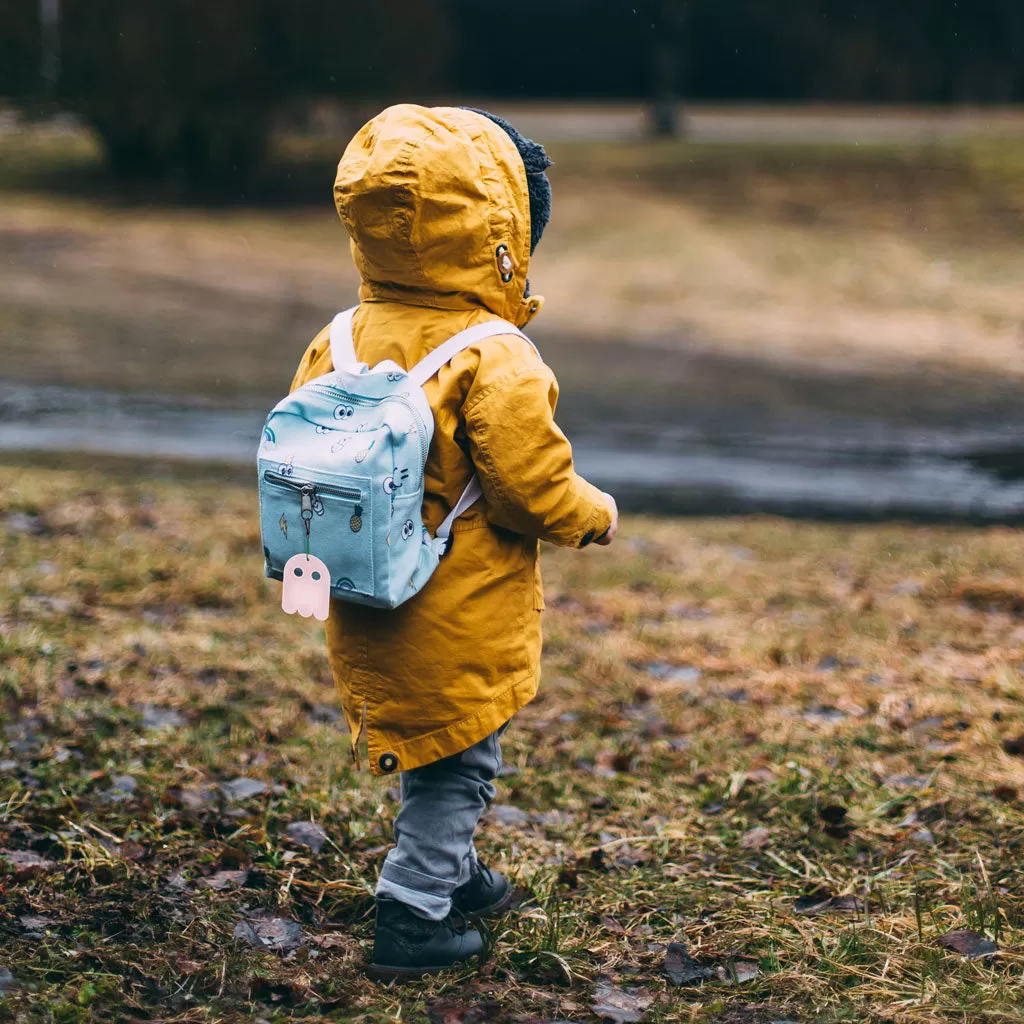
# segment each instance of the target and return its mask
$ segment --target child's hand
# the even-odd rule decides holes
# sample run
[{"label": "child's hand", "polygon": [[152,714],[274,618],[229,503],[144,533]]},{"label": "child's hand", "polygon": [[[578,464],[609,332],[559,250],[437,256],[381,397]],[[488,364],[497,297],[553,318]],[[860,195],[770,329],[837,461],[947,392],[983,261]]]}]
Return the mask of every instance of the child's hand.
[{"label": "child's hand", "polygon": [[611,524],[608,529],[600,538],[596,539],[595,543],[602,546],[607,546],[611,544],[617,531],[618,521],[618,514],[617,505],[614,497],[606,492],[603,492],[610,506],[612,519]]}]

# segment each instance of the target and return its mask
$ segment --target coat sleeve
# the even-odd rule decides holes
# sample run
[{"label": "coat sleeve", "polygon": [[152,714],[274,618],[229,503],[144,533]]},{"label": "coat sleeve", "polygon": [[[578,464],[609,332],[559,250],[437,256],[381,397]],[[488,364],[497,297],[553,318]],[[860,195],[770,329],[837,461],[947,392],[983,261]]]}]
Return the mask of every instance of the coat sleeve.
[{"label": "coat sleeve", "polygon": [[570,444],[553,419],[559,389],[550,368],[539,363],[518,370],[485,388],[463,411],[472,460],[476,468],[488,506],[489,520],[495,525],[562,546],[581,547],[602,536],[611,525],[611,509],[603,493],[576,473]]}]

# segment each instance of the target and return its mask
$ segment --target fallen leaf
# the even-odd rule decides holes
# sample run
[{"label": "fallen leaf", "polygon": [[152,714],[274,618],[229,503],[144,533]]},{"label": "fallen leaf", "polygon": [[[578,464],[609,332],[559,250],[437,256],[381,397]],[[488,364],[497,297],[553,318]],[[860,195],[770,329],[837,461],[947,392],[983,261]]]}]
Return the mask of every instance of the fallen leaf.
[{"label": "fallen leaf", "polygon": [[132,840],[127,840],[121,844],[118,852],[123,860],[130,861],[137,861],[147,857],[147,849],[140,844]]},{"label": "fallen leaf", "polygon": [[653,996],[643,989],[625,988],[616,987],[607,978],[601,978],[595,988],[591,1005],[594,1013],[600,1017],[612,1020],[617,1024],[632,1024],[642,1019],[644,1013],[653,1001]]},{"label": "fallen leaf", "polygon": [[468,1005],[452,999],[441,999],[430,1002],[427,1007],[427,1016],[431,1024],[479,1024],[479,1022],[492,1019],[499,1013],[501,1008],[498,1003],[490,1000],[477,1004]]},{"label": "fallen leaf", "polygon": [[970,959],[975,959],[987,957],[994,955],[998,952],[998,946],[994,942],[975,932],[968,930],[954,930],[938,938],[938,944],[943,947],[954,951]]},{"label": "fallen leaf", "polygon": [[238,921],[234,928],[233,937],[258,948],[264,948],[276,952],[289,952],[300,947],[306,940],[301,928],[296,922],[281,918],[260,916]]},{"label": "fallen leaf", "polygon": [[1019,793],[1016,787],[1005,785],[999,785],[993,791],[993,796],[998,800],[1005,802],[1016,802],[1019,798]]},{"label": "fallen leaf", "polygon": [[352,937],[342,933],[334,932],[332,933],[308,937],[310,943],[324,949],[341,948],[352,945],[354,941]]},{"label": "fallen leaf", "polygon": [[866,907],[864,900],[853,894],[844,894],[832,898],[826,908],[828,912],[864,913]]},{"label": "fallen leaf", "polygon": [[760,850],[768,844],[771,838],[771,833],[769,829],[761,826],[752,828],[748,831],[740,838],[739,844],[743,849]]},{"label": "fallen leaf", "polygon": [[177,962],[177,966],[180,973],[184,975],[190,975],[196,973],[201,970],[203,965],[198,962],[185,959],[182,959]]},{"label": "fallen leaf", "polygon": [[197,880],[197,885],[216,891],[223,891],[241,888],[247,880],[249,873],[245,868],[241,870],[223,870],[209,876]]},{"label": "fallen leaf", "polygon": [[605,930],[614,934],[622,935],[626,934],[626,929],[610,916],[601,916],[599,922]]},{"label": "fallen leaf", "polygon": [[743,960],[732,960],[726,962],[718,967],[717,974],[721,981],[733,984],[742,984],[753,980],[759,976],[760,971],[757,963]]},{"label": "fallen leaf", "polygon": [[29,931],[39,931],[44,929],[53,923],[52,918],[42,915],[23,915],[18,918],[19,922],[23,928]]},{"label": "fallen leaf", "polygon": [[683,944],[676,942],[671,942],[668,946],[662,968],[662,972],[669,980],[672,985],[681,986],[694,984],[715,977],[715,970],[710,967],[703,966],[694,961]]},{"label": "fallen leaf", "polygon": [[847,809],[840,805],[829,805],[819,810],[819,816],[826,822],[831,825],[838,825],[843,822],[847,815]]},{"label": "fallen leaf", "polygon": [[30,851],[0,850],[0,859],[4,859],[11,865],[11,872],[17,879],[24,879],[56,870],[58,866],[56,862]]},{"label": "fallen leaf", "polygon": [[563,865],[560,869],[557,878],[557,883],[565,886],[571,889],[576,889],[578,886],[578,870],[573,866],[569,866]]},{"label": "fallen leaf", "polygon": [[826,908],[833,898],[833,893],[826,888],[819,888],[798,898],[793,905],[794,912],[803,915],[811,915],[822,912]]},{"label": "fallen leaf", "polygon": [[286,834],[292,841],[310,848],[313,853],[319,853],[327,841],[327,835],[324,829],[317,823],[310,821],[297,821],[289,824],[286,829]]}]

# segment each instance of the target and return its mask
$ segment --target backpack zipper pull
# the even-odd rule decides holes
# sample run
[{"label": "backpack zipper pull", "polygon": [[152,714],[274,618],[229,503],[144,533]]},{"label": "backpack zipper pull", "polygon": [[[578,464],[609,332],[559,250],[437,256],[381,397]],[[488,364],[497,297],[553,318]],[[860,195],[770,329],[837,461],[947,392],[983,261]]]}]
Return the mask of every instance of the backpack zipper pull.
[{"label": "backpack zipper pull", "polygon": [[313,496],[315,492],[315,487],[310,484],[304,484],[301,489],[301,517],[303,521],[305,530],[306,550],[306,555],[309,556],[311,522],[313,514]]}]

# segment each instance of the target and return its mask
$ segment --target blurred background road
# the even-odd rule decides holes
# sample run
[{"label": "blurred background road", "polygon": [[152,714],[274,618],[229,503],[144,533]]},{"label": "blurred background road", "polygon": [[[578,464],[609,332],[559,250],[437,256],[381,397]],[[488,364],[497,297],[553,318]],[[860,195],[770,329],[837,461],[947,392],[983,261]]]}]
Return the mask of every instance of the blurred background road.
[{"label": "blurred background road", "polygon": [[[1024,32],[1011,5],[992,0],[939,26],[868,3],[858,18],[826,17],[809,1],[770,21],[751,2],[600,4],[588,20],[577,3],[523,5],[523,20],[544,27],[509,65],[494,16],[458,3],[391,2],[373,15],[306,0],[289,15],[275,3],[192,11],[182,23],[159,6],[147,13],[114,3],[107,21],[88,20],[82,4],[6,0],[0,123],[0,449],[114,451],[246,464],[264,411],[284,391],[306,342],[336,311],[354,301],[357,282],[331,201],[332,168],[353,130],[392,99],[466,103],[493,109],[548,146],[553,158],[554,216],[530,271],[533,287],[549,301],[532,331],[563,383],[562,417],[586,470],[637,509],[717,512],[758,509],[817,515],[1017,518],[1024,510],[1024,109],[1014,41]],[[324,40],[340,33],[366,41],[364,60],[341,62]]]}]

